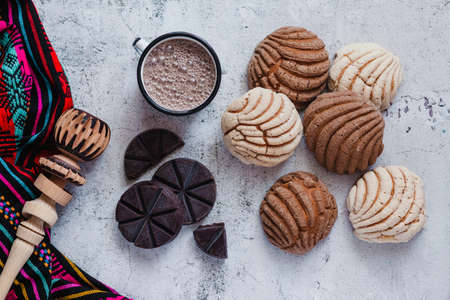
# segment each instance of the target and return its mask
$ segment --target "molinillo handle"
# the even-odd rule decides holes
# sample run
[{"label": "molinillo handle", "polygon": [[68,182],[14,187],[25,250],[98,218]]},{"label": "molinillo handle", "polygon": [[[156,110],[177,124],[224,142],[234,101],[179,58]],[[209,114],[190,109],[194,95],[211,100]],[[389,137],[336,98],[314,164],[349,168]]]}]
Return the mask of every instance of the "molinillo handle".
[{"label": "molinillo handle", "polygon": [[143,39],[139,37],[138,38],[137,37],[133,43],[133,45],[138,53],[140,54],[146,49],[149,44],[148,42]]},{"label": "molinillo handle", "polygon": [[105,122],[79,109],[70,109],[62,114],[55,125],[55,139],[58,149],[63,153],[40,159],[39,163],[44,173],[39,174],[34,184],[42,193],[37,199],[25,203],[22,213],[26,220],[20,223],[7,261],[0,275],[0,299],[5,299],[14,280],[33,252],[35,247],[41,243],[45,235],[44,228],[53,226],[58,218],[55,207],[55,203],[65,206],[69,203],[72,197],[64,188],[67,182],[82,186],[86,181],[80,170],[79,161],[87,161],[95,159],[106,149],[110,139],[110,129]]}]

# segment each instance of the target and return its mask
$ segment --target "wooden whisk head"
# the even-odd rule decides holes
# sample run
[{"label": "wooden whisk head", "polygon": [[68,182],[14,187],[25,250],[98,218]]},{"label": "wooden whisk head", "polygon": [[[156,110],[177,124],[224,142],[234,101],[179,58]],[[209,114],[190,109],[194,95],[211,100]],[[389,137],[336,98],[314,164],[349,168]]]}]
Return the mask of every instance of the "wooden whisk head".
[{"label": "wooden whisk head", "polygon": [[55,141],[59,150],[74,159],[80,161],[89,161],[98,157],[106,148],[109,142],[111,133],[109,126],[102,120],[82,110],[73,108],[62,113],[55,126]]}]

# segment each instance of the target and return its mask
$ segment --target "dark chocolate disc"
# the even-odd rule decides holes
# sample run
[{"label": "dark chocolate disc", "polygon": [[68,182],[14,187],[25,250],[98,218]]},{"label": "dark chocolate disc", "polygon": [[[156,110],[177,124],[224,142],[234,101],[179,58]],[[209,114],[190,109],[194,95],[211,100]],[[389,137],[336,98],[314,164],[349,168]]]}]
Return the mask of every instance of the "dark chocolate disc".
[{"label": "dark chocolate disc", "polygon": [[226,233],[224,223],[217,223],[209,225],[202,225],[197,228],[194,232],[194,238],[199,248],[209,255],[219,258],[227,258],[227,246]]},{"label": "dark chocolate disc", "polygon": [[183,225],[191,224],[199,221],[206,217],[211,210],[215,202],[216,196],[216,186],[214,178],[208,169],[202,164],[194,160],[183,158],[179,158],[167,162],[160,167],[154,175],[153,180],[164,184],[176,194],[184,207],[184,218]]},{"label": "dark chocolate disc", "polygon": [[180,206],[177,198],[172,192],[162,185],[151,181],[144,181],[135,184],[124,193],[117,204],[116,211],[116,219],[119,224],[119,229],[124,237],[129,241],[134,243],[137,247],[146,248],[155,248],[163,245],[173,240],[178,234],[182,226],[183,214],[183,210]]},{"label": "dark chocolate disc", "polygon": [[151,129],[141,133],[135,137],[133,139],[127,147],[124,160],[125,164],[125,172],[128,179],[134,179],[140,176],[150,168],[155,166],[168,155],[184,145],[184,143],[180,137],[171,131],[164,129]]}]

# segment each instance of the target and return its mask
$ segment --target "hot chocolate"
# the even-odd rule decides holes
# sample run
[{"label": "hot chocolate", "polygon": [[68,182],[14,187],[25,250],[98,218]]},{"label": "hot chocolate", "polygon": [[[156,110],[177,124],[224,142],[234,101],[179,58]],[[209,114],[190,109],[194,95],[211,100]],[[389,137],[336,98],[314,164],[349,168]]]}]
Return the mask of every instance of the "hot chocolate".
[{"label": "hot chocolate", "polygon": [[191,110],[199,106],[206,101],[213,91],[217,75],[213,59],[206,49],[199,44],[189,39],[176,38],[164,41],[154,47],[148,54],[145,60],[142,75],[142,79],[146,90],[150,97],[159,105],[169,110],[176,111],[184,111]]}]

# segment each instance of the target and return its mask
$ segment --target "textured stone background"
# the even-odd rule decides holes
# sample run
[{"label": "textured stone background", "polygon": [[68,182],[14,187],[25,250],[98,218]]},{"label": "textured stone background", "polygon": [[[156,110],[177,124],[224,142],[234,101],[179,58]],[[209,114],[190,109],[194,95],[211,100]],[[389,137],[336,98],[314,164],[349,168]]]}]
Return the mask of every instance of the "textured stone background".
[{"label": "textured stone background", "polygon": [[[130,297],[138,299],[450,299],[450,231],[449,227],[450,161],[450,33],[450,4],[449,0],[337,1],[328,0],[288,1],[234,1],[96,0],[35,0],[48,34],[69,77],[76,105],[103,118],[112,127],[112,140],[109,148],[99,161],[84,166],[88,181],[85,187],[73,188],[76,197],[62,212],[53,237],[55,245],[88,272]],[[246,65],[254,47],[268,33],[283,25],[299,25],[316,32],[326,43],[330,56],[346,43],[373,41],[385,46],[399,56],[404,66],[405,77],[395,102],[386,113],[385,150],[376,165],[404,164],[425,180],[428,219],[426,227],[411,243],[399,245],[374,245],[359,241],[352,234],[344,202],[350,186],[361,175],[341,176],[327,172],[317,164],[303,141],[291,159],[281,166],[269,169],[244,166],[227,152],[221,140],[220,117],[227,104],[246,91]],[[115,206],[122,192],[133,183],[125,180],[122,156],[133,135],[151,127],[166,127],[180,134],[187,145],[171,158],[184,156],[200,160],[216,175],[218,186],[217,204],[205,222],[226,221],[230,258],[224,262],[209,258],[196,248],[192,236],[194,226],[184,227],[175,242],[156,250],[139,249],[127,243],[119,233],[114,217]],[[174,118],[158,113],[146,104],[138,89],[135,75],[138,56],[130,45],[136,36],[150,39],[175,29],[197,33],[211,43],[219,55],[224,71],[222,85],[217,97],[208,108],[190,117]],[[308,254],[300,257],[285,254],[269,244],[263,236],[257,211],[264,193],[279,176],[296,169],[316,173],[335,195],[339,208],[339,217],[329,237]],[[150,179],[154,172],[150,171],[140,179]]]}]

